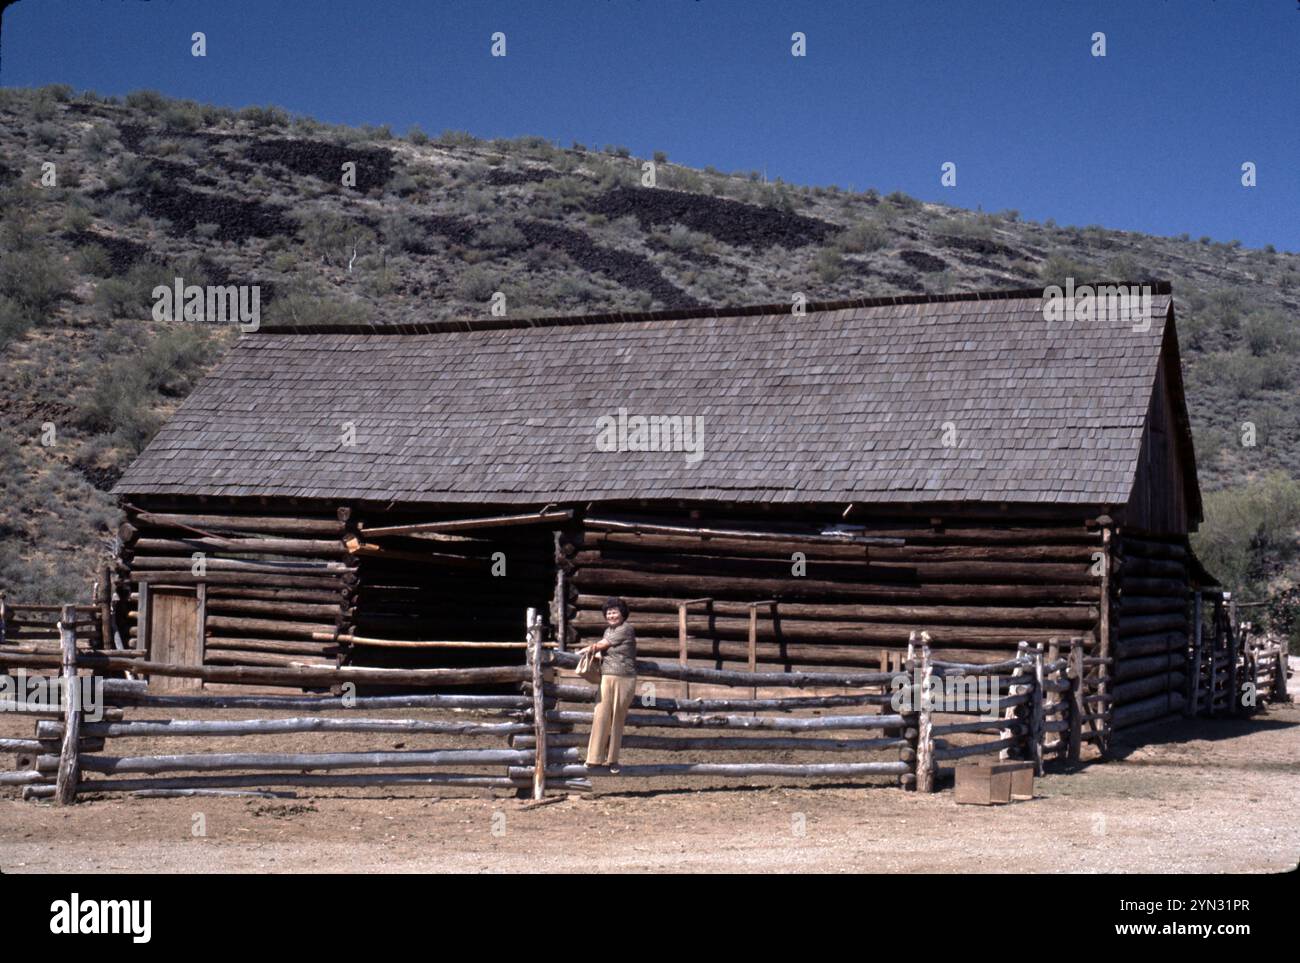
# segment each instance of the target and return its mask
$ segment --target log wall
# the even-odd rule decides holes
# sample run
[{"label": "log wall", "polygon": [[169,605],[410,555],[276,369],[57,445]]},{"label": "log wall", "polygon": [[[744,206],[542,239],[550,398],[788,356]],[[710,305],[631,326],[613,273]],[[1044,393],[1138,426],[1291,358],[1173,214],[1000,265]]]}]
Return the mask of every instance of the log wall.
[{"label": "log wall", "polygon": [[1186,704],[1191,639],[1189,549],[1184,536],[1160,536],[1122,531],[1115,537],[1114,588],[1111,601],[1113,645],[1111,705],[1116,730],[1181,713]]},{"label": "log wall", "polygon": [[118,627],[129,648],[139,647],[141,585],[204,586],[204,665],[244,667],[338,666],[343,649],[333,639],[352,630],[356,600],[358,560],[348,552],[346,539],[356,530],[350,509],[233,508],[190,501],[179,504],[126,505],[126,521],[121,527],[117,587]]},{"label": "log wall", "polygon": [[[748,662],[752,624],[755,662],[763,666],[877,667],[902,658],[911,632],[928,630],[936,659],[991,663],[1015,653],[1018,643],[1085,638],[1094,646],[1100,615],[1101,581],[1093,567],[1103,542],[1100,531],[1082,524],[1036,522],[1016,527],[972,520],[932,526],[923,520],[883,519],[863,524],[851,538],[828,539],[818,524],[753,520],[682,521],[682,516],[592,516],[560,533],[561,561],[567,584],[568,648],[587,643],[604,632],[603,599],[612,594],[627,599],[641,650],[647,657],[680,656],[681,606],[685,601],[688,657],[723,664]],[[747,529],[769,533],[765,538],[707,534]]]}]

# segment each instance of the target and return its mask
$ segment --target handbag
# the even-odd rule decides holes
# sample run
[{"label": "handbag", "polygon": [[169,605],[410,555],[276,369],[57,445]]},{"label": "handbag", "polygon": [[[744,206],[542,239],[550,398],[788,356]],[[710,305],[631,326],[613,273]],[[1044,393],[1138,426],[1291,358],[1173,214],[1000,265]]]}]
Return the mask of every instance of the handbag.
[{"label": "handbag", "polygon": [[588,649],[580,657],[576,671],[579,676],[590,683],[599,683],[602,675],[603,654]]}]

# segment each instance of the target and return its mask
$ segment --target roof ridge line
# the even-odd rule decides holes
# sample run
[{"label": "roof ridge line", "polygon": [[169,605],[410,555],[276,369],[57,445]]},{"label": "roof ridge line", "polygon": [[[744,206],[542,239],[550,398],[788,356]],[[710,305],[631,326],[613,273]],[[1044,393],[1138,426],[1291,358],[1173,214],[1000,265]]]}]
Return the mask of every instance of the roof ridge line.
[{"label": "roof ridge line", "polygon": [[[614,312],[544,316],[521,318],[453,319],[426,322],[383,324],[311,325],[264,325],[251,335],[302,335],[307,334],[366,335],[371,334],[416,335],[618,323],[664,321],[785,314],[793,310],[788,303],[677,308],[645,312]],[[880,296],[809,302],[803,307],[806,312],[816,312],[900,305],[1042,298],[1051,285],[1037,288],[962,292],[947,294],[923,294]],[[1086,282],[1088,286],[1135,285],[1151,286],[1154,295],[1172,294],[1171,281],[1096,281]]]}]

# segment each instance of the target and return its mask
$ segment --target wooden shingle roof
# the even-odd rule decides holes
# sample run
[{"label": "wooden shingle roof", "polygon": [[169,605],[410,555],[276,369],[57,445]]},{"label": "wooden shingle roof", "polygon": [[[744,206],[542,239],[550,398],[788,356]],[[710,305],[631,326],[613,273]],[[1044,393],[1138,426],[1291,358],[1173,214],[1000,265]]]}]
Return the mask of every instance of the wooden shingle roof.
[{"label": "wooden shingle roof", "polygon": [[[1152,300],[1150,329],[1136,332],[1131,320],[1051,322],[1044,319],[1041,292],[997,292],[940,297],[905,297],[811,305],[804,317],[781,307],[753,308],[386,328],[267,329],[244,337],[171,418],[115,487],[118,494],[302,497],[368,501],[537,503],[624,499],[720,499],[749,502],[906,502],[951,501],[1122,504],[1129,498],[1171,300],[1165,284]],[[599,451],[599,417],[631,414],[701,417],[704,454],[694,465],[681,451]]]}]

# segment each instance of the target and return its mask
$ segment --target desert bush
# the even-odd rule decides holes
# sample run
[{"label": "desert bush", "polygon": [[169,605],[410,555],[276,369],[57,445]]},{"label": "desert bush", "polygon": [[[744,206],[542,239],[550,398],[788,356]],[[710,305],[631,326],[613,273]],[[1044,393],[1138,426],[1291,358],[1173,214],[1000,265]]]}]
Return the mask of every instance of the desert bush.
[{"label": "desert bush", "polygon": [[1263,310],[1254,312],[1247,316],[1241,326],[1245,344],[1252,354],[1261,356],[1277,352],[1294,352],[1297,341],[1294,323],[1281,313],[1274,310]]},{"label": "desert bush", "polygon": [[674,224],[670,229],[664,239],[670,249],[681,254],[695,253],[704,250],[708,245],[708,235],[693,231],[680,224]]},{"label": "desert bush", "polygon": [[91,243],[79,247],[74,254],[74,263],[79,273],[86,274],[96,277],[107,278],[112,272],[112,263],[108,252],[103,246]]},{"label": "desert bush", "polygon": [[169,131],[188,132],[196,130],[202,126],[204,122],[203,110],[197,104],[187,103],[176,103],[170,105],[162,111],[160,119],[163,127]]},{"label": "desert bush", "polygon": [[140,89],[129,92],[124,100],[127,106],[150,113],[157,113],[166,107],[169,102],[168,98],[156,91],[149,89]]},{"label": "desert bush", "polygon": [[817,275],[824,283],[834,283],[844,274],[844,264],[839,251],[834,248],[828,247],[818,252],[814,264]]},{"label": "desert bush", "polygon": [[426,242],[426,233],[424,228],[412,217],[404,213],[395,213],[383,219],[380,230],[385,246],[390,253],[407,253],[422,250]]},{"label": "desert bush", "polygon": [[239,119],[246,122],[256,129],[264,129],[280,127],[286,127],[290,121],[289,115],[281,108],[272,105],[262,106],[253,105],[240,109],[237,115]]},{"label": "desert bush", "polygon": [[851,227],[840,235],[837,241],[838,246],[844,251],[852,253],[863,253],[883,249],[888,243],[888,231],[877,221],[873,219],[861,221]]},{"label": "desert bush", "polygon": [[495,273],[480,267],[472,267],[462,272],[456,283],[457,292],[462,299],[472,302],[487,302],[497,290],[498,281]]},{"label": "desert bush", "polygon": [[28,312],[14,300],[6,296],[0,295],[0,348],[19,337],[31,327],[32,319]]},{"label": "desert bush", "polygon": [[479,229],[474,236],[473,243],[476,247],[486,249],[503,250],[507,251],[520,249],[527,245],[527,239],[521,230],[512,222],[506,221],[491,224]]},{"label": "desert bush", "polygon": [[1039,276],[1044,285],[1065,285],[1068,278],[1073,278],[1076,284],[1085,283],[1093,279],[1095,275],[1095,269],[1060,251],[1049,256],[1039,267]]},{"label": "desert bush", "polygon": [[63,132],[55,123],[38,123],[31,131],[33,138],[38,145],[49,148],[59,147],[63,141]]},{"label": "desert bush", "polygon": [[321,296],[307,290],[297,290],[278,294],[264,312],[265,323],[276,325],[344,325],[366,323],[370,318],[370,309],[363,303],[356,301],[342,301],[331,297]]},{"label": "desert bush", "polygon": [[478,139],[468,132],[459,130],[445,130],[437,137],[437,142],[440,146],[451,147],[463,147],[472,146],[479,143]]},{"label": "desert bush", "polygon": [[1300,483],[1279,472],[1273,472],[1240,486],[1208,493],[1204,499],[1205,519],[1198,532],[1191,536],[1195,552],[1207,569],[1236,591],[1245,591],[1268,578],[1267,565],[1294,558],[1297,552],[1297,529],[1300,525]]},{"label": "desert bush", "polygon": [[71,282],[62,260],[57,254],[42,247],[34,247],[27,250],[0,252],[0,294],[13,300],[25,311],[34,323],[42,322],[59,301],[71,292]]}]

